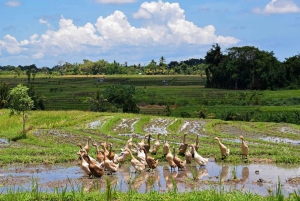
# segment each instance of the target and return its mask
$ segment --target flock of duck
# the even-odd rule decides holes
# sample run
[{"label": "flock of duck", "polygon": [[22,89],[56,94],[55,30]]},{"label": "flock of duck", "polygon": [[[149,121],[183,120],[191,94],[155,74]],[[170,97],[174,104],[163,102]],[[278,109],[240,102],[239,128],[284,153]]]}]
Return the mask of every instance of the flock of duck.
[{"label": "flock of duck", "polygon": [[[80,149],[77,153],[81,161],[81,168],[90,178],[95,177],[102,177],[105,172],[108,174],[112,174],[118,171],[120,163],[124,163],[130,155],[131,160],[130,161],[135,171],[135,173],[145,171],[147,166],[147,171],[153,171],[158,166],[158,160],[156,160],[150,155],[156,155],[158,152],[161,145],[159,138],[162,134],[158,133],[155,142],[151,148],[151,134],[146,134],[140,142],[133,144],[133,138],[136,134],[132,134],[130,139],[126,143],[120,154],[115,154],[112,149],[112,143],[108,143],[109,136],[106,136],[106,140],[100,144],[101,148],[99,151],[99,146],[96,142],[91,142],[93,138],[89,137],[84,147],[81,143],[77,143]],[[199,166],[204,166],[208,163],[209,159],[203,157],[197,152],[199,148],[199,141],[198,143],[199,133],[194,143],[189,145],[186,141],[186,137],[187,133],[184,133],[183,140],[178,149],[178,155],[185,156],[185,161],[176,155],[176,148],[172,146],[172,152],[169,144],[166,139],[168,135],[165,135],[164,144],[162,150],[162,152],[165,157],[171,172],[177,168],[181,170],[185,168],[186,164],[191,164],[193,159]],[[223,160],[229,155],[230,151],[224,144],[222,144],[219,138],[215,136],[214,140],[217,140]],[[241,147],[241,152],[242,158],[247,158],[249,149],[242,136],[239,136],[242,142]],[[96,156],[94,159],[90,153],[90,144],[96,148]]]}]

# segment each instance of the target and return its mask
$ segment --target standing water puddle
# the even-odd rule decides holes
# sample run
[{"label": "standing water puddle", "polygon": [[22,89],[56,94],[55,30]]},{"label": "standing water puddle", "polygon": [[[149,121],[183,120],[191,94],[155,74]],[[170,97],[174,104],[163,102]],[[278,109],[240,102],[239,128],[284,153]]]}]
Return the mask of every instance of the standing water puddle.
[{"label": "standing water puddle", "polygon": [[139,118],[133,119],[124,119],[126,118],[122,119],[120,124],[119,124],[113,129],[114,131],[125,132],[134,132],[134,126],[139,120]]},{"label": "standing water puddle", "polygon": [[206,123],[204,121],[190,120],[185,120],[180,130],[181,133],[185,133],[184,132],[190,133],[199,134],[199,136],[207,137],[207,135],[201,133],[202,130],[204,133],[204,129],[203,125]]},{"label": "standing water puddle", "polygon": [[172,121],[169,119],[158,118],[156,119],[152,119],[149,125],[145,128],[144,129],[145,132],[151,133],[155,133],[158,134],[156,133],[166,134],[168,133],[167,128],[169,125],[173,124],[176,120],[176,119]]},{"label": "standing water puddle", "polygon": [[93,121],[94,122],[90,122],[86,124],[86,128],[94,129],[99,128],[101,128],[103,124],[105,124],[108,118],[101,118],[101,119]]},{"label": "standing water puddle", "polygon": [[9,144],[8,140],[1,138],[0,139],[0,145],[3,144]]},{"label": "standing water puddle", "polygon": [[[131,188],[136,190],[141,193],[149,192],[151,190],[162,192],[172,190],[173,186],[173,178],[176,183],[178,192],[182,192],[205,189],[216,188],[221,184],[226,189],[248,191],[262,195],[268,195],[268,190],[275,191],[279,178],[282,185],[283,194],[287,195],[298,189],[300,176],[300,167],[282,167],[270,164],[231,165],[225,164],[218,164],[214,162],[210,162],[204,167],[195,166],[194,162],[191,166],[187,165],[184,171],[176,171],[170,172],[168,164],[161,162],[154,172],[131,173],[133,170],[129,163],[122,165],[118,172],[113,175],[106,176],[112,183],[112,185],[116,185],[116,190],[125,192]],[[75,188],[75,190],[80,190],[82,186],[85,191],[89,191],[97,186],[98,189],[105,190],[105,179],[89,179],[84,173],[78,165],[70,164],[71,165],[43,166],[18,166],[11,168],[0,168],[0,191],[5,193],[9,190],[14,189],[30,191],[33,181],[37,180],[42,191],[50,192],[57,188],[63,188],[67,186],[69,191]],[[95,185],[96,181],[100,184]]]},{"label": "standing water puddle", "polygon": [[294,145],[298,145],[300,144],[300,140],[293,140],[286,138],[275,137],[271,137],[267,136],[269,137],[260,137],[259,139],[266,141],[280,143],[286,143]]}]

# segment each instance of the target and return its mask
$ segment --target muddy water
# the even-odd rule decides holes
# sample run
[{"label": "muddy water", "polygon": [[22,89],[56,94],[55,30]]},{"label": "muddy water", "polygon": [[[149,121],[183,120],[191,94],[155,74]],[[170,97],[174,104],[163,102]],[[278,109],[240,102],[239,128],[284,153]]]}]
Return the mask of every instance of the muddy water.
[{"label": "muddy water", "polygon": [[0,139],[0,144],[9,144],[8,140],[1,138]]},{"label": "muddy water", "polygon": [[[270,164],[231,165],[227,164],[218,164],[212,161],[204,167],[200,167],[195,164],[187,165],[184,171],[180,171],[170,172],[168,165],[162,162],[154,172],[146,172],[135,174],[129,164],[122,165],[119,171],[113,175],[105,176],[100,179],[89,179],[81,169],[79,165],[75,164],[51,166],[28,166],[5,167],[0,169],[0,192],[6,192],[10,189],[17,189],[27,191],[31,190],[33,181],[39,181],[40,190],[50,192],[57,188],[63,188],[67,186],[70,191],[73,188],[77,190],[82,186],[85,191],[89,191],[93,189],[105,190],[106,178],[111,181],[117,190],[125,192],[130,188],[135,189],[140,193],[144,193],[153,190],[161,192],[172,190],[174,188],[172,180],[175,181],[178,192],[215,188],[219,188],[221,183],[225,189],[234,189],[253,192],[262,195],[267,195],[271,191],[275,191],[279,178],[281,182],[283,191],[286,196],[299,188],[300,167],[290,167],[278,166]],[[291,182],[292,177],[297,182]]]},{"label": "muddy water", "polygon": [[152,119],[149,125],[146,125],[146,127],[144,129],[145,132],[154,133],[158,134],[156,133],[166,134],[168,133],[167,129],[168,125],[169,125],[173,124],[176,120],[171,121],[170,119],[156,118],[158,119]]}]

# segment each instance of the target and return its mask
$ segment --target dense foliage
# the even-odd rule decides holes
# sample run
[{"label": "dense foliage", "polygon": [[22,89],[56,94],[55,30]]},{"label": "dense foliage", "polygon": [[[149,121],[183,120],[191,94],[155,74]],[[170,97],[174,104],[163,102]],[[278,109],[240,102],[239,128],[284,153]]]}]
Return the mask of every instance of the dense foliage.
[{"label": "dense foliage", "polygon": [[205,57],[206,63],[207,64],[206,73],[207,81],[206,86],[212,88],[241,89],[263,90],[268,89],[291,88],[299,88],[300,62],[300,55],[294,56],[287,59],[282,63],[275,57],[273,52],[262,51],[255,47],[251,46],[236,47],[228,48],[225,55],[221,52],[221,48],[217,43],[208,51]]}]

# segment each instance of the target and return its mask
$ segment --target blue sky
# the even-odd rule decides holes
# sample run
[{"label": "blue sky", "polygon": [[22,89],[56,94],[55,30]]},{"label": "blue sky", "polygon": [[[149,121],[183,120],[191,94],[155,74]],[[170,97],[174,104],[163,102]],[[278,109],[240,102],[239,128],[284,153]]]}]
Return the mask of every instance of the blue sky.
[{"label": "blue sky", "polygon": [[157,62],[161,56],[165,57],[167,62],[185,60],[191,58],[203,58],[214,43],[220,44],[223,51],[232,46],[254,46],[266,51],[273,51],[278,59],[282,61],[286,58],[300,53],[300,0],[229,0],[225,1],[209,0],[161,0],[155,1],[131,0],[0,0],[0,65],[26,65],[35,64],[39,67],[46,66],[50,68],[62,62],[77,63],[82,63],[84,59],[95,61],[103,59],[110,62],[115,61],[122,63],[147,65],[153,59]]}]

